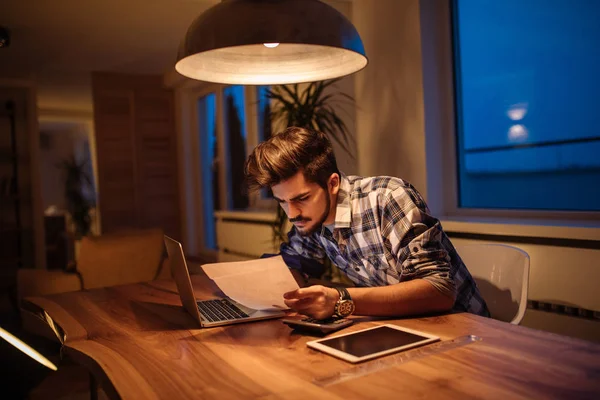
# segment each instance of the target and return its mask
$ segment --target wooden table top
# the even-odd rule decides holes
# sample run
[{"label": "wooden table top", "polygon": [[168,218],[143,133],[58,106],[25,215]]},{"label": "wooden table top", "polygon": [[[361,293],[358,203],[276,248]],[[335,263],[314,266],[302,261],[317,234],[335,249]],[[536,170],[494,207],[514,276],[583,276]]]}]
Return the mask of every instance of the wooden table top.
[{"label": "wooden table top", "polygon": [[[423,348],[354,365],[306,347],[306,342],[317,337],[297,333],[279,321],[272,320],[201,329],[183,309],[172,280],[144,283],[40,297],[27,298],[24,309],[46,311],[48,323],[56,325],[66,353],[91,371],[110,397],[128,399],[185,399],[212,398],[245,399],[249,398],[274,399],[432,398],[443,399],[488,398],[492,399],[573,398],[600,398],[600,345],[467,314],[401,319],[375,319],[359,317],[354,325],[345,329],[344,333],[384,323],[389,323],[434,334],[446,341],[472,334],[480,337],[481,341],[403,362],[392,361]],[[218,289],[203,275],[192,276],[197,298],[210,298],[219,294]],[[348,380],[327,385],[322,383],[342,372],[352,372]],[[378,364],[379,369],[371,373],[364,373]]]}]

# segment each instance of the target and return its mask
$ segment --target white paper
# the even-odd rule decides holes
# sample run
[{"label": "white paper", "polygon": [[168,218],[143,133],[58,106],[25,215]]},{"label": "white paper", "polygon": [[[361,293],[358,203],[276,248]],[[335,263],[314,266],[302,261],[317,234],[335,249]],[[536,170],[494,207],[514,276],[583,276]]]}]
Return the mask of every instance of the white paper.
[{"label": "white paper", "polygon": [[288,309],[283,300],[284,293],[298,289],[298,285],[281,256],[272,257],[248,261],[216,263],[202,265],[203,271],[215,282],[225,295],[237,302],[247,307],[258,310],[270,309],[275,308]]}]

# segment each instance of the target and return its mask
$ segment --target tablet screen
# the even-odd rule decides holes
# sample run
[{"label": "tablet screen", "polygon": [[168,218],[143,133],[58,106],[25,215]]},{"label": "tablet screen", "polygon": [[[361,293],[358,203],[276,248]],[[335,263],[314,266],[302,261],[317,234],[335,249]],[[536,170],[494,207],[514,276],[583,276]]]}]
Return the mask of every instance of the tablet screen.
[{"label": "tablet screen", "polygon": [[331,338],[318,340],[307,344],[311,347],[331,354],[347,360],[353,362],[361,361],[379,356],[429,343],[439,340],[438,337],[424,333],[410,330],[393,325],[382,325],[377,327],[363,330]]},{"label": "tablet screen", "polygon": [[343,336],[321,341],[322,344],[358,357],[362,357],[374,353],[378,353],[390,349],[404,346],[428,339],[427,337],[421,336],[404,331],[399,330],[386,326],[382,326],[377,328],[358,332],[355,334]]}]

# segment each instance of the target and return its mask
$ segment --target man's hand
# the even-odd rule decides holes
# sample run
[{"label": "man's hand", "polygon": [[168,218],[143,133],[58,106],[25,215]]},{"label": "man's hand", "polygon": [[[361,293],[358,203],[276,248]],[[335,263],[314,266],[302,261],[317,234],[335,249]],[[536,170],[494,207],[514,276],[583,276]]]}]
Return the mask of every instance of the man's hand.
[{"label": "man's hand", "polygon": [[315,285],[304,288],[301,288],[284,294],[285,304],[292,309],[300,313],[316,319],[326,319],[333,315],[336,303],[339,298],[339,292],[335,289],[319,285]]}]

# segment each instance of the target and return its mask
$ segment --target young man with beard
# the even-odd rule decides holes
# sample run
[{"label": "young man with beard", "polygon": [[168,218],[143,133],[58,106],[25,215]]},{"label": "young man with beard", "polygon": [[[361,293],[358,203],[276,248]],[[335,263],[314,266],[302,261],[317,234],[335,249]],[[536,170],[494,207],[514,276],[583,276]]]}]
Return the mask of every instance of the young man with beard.
[{"label": "young man with beard", "polygon": [[473,279],[436,218],[432,217],[421,195],[409,183],[398,178],[384,176],[372,177],[344,176],[338,169],[331,144],[323,133],[296,127],[291,127],[257,146],[246,162],[245,174],[250,190],[269,187],[293,224],[288,236],[288,242],[281,245],[280,252],[296,279],[304,283],[309,276],[318,277],[322,271],[322,261],[326,256],[357,286],[349,288],[334,288],[318,285],[304,287],[284,295],[285,303],[293,310],[317,319],[323,319],[333,316],[346,316],[352,313],[364,315],[396,316],[436,312],[469,312],[485,316],[489,313]]}]

